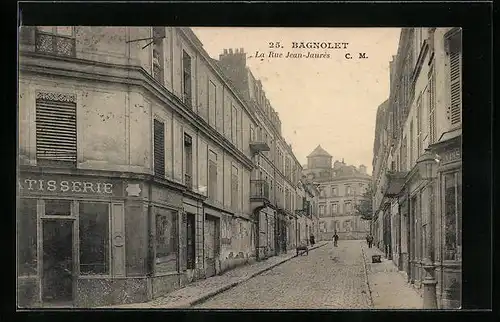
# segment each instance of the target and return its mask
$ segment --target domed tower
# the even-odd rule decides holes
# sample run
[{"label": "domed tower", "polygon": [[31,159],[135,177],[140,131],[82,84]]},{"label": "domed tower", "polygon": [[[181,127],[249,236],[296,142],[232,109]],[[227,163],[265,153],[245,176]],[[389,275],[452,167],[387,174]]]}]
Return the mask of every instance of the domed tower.
[{"label": "domed tower", "polygon": [[332,166],[332,156],[319,145],[318,145],[308,157],[307,155],[307,169],[322,169],[320,168],[330,169]]}]

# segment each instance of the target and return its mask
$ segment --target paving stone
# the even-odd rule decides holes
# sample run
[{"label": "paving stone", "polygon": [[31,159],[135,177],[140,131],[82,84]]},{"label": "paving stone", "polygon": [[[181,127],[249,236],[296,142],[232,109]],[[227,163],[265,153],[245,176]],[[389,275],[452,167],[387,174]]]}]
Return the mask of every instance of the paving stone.
[{"label": "paving stone", "polygon": [[271,270],[253,278],[194,307],[196,308],[265,309],[338,309],[369,308],[370,304],[367,286],[365,280],[363,260],[359,241],[339,241],[339,247],[333,247],[333,242],[327,245],[310,252],[308,256],[299,256]]}]

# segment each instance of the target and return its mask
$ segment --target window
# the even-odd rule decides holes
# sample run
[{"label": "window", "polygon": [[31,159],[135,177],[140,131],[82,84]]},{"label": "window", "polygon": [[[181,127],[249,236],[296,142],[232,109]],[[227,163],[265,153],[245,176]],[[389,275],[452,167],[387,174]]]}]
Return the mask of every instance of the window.
[{"label": "window", "polygon": [[164,64],[164,60],[163,53],[164,55],[163,44],[163,40],[165,37],[165,27],[152,27],[153,44],[153,48],[152,53],[153,57],[152,62],[152,70],[153,78],[163,85],[164,83],[164,70],[163,66]]},{"label": "window", "polygon": [[255,137],[254,128],[251,123],[250,125],[250,142],[252,142],[256,141]]},{"label": "window", "polygon": [[402,171],[406,171],[407,167],[407,152],[408,154],[407,147],[407,138],[406,135],[403,139],[401,147],[401,153],[400,151],[401,157],[401,167],[400,167]]},{"label": "window", "polygon": [[17,225],[18,265],[18,275],[20,276],[33,275],[37,273],[37,199],[21,199],[18,206]]},{"label": "window", "polygon": [[76,132],[76,95],[71,94],[38,92],[36,98],[36,148],[37,162],[64,164],[75,166],[76,164],[77,147]]},{"label": "window", "polygon": [[187,214],[186,228],[187,234],[187,239],[186,237],[187,243],[186,253],[187,263],[187,269],[194,269],[195,267],[195,240],[196,236],[195,223],[195,215],[193,214]]},{"label": "window", "polygon": [[183,100],[190,108],[192,105],[192,96],[191,75],[191,58],[184,50],[183,52],[182,62],[183,70]]},{"label": "window", "polygon": [[154,148],[153,154],[154,158],[154,175],[161,178],[165,178],[165,144],[164,127],[164,123],[160,121],[155,119],[154,122],[154,144],[153,142]]},{"label": "window", "polygon": [[332,215],[337,214],[338,212],[338,205],[337,203],[333,203],[332,205],[331,203],[331,211]]},{"label": "window", "polygon": [[344,212],[346,213],[350,213],[352,210],[351,206],[351,202],[345,202],[344,205]]},{"label": "window", "polygon": [[80,244],[79,248],[80,252],[80,274],[110,274],[109,263],[110,258],[109,235],[109,205],[105,203],[91,202],[81,202],[79,205],[79,232]]},{"label": "window", "polygon": [[35,50],[38,52],[62,56],[67,56],[72,57],[76,56],[74,30],[74,28],[70,26],[43,26],[37,28],[35,39]]},{"label": "window", "polygon": [[411,121],[410,124],[410,130],[409,155],[410,167],[412,167],[414,162],[413,155],[414,157],[414,144],[413,146],[414,140],[414,132],[413,121]]},{"label": "window", "polygon": [[210,126],[211,124],[214,128],[216,125],[216,85],[211,81],[209,81],[208,98],[208,103],[209,116],[208,118]]},{"label": "window", "polygon": [[45,216],[71,216],[71,201],[69,200],[45,200]]},{"label": "window", "polygon": [[213,151],[209,150],[208,174],[208,198],[214,201],[217,197],[217,156]]},{"label": "window", "polygon": [[331,188],[331,195],[333,196],[337,196],[338,194],[337,187],[333,186]]},{"label": "window", "polygon": [[166,209],[155,207],[156,229],[156,252],[155,260],[157,272],[172,272],[177,271],[177,262],[178,258],[177,253],[177,213]]},{"label": "window", "polygon": [[432,61],[430,67],[428,75],[428,87],[427,89],[429,98],[429,142],[434,143],[436,139],[436,118],[435,111],[436,103],[435,88],[434,65],[434,61]]},{"label": "window", "polygon": [[352,190],[351,186],[346,186],[346,195],[351,195],[352,194]]},{"label": "window", "polygon": [[422,152],[422,138],[423,140],[422,133],[422,115],[421,117],[422,101],[421,97],[420,95],[417,101],[416,112],[416,123],[417,123],[416,127],[416,131],[417,151],[416,155],[417,159],[421,154]]},{"label": "window", "polygon": [[325,205],[319,205],[319,215],[322,217],[326,216],[325,215]]},{"label": "window", "polygon": [[444,182],[444,195],[445,229],[445,236],[444,259],[447,260],[461,260],[461,246],[462,212],[462,198],[461,173],[457,172],[453,173],[448,173],[443,176]]},{"label": "window", "polygon": [[237,134],[237,110],[235,106],[233,104],[232,108],[231,119],[231,140],[236,146]]},{"label": "window", "polygon": [[449,76],[450,96],[448,110],[448,117],[452,125],[461,125],[462,95],[461,73],[462,67],[462,40],[461,29],[453,29],[446,37],[445,41]]},{"label": "window", "polygon": [[184,143],[185,165],[185,184],[188,188],[192,189],[192,169],[193,165],[192,154],[192,138],[188,134],[184,134]]},{"label": "window", "polygon": [[238,210],[238,204],[239,200],[238,195],[239,188],[238,169],[234,166],[232,166],[231,183],[231,206],[233,210]]}]

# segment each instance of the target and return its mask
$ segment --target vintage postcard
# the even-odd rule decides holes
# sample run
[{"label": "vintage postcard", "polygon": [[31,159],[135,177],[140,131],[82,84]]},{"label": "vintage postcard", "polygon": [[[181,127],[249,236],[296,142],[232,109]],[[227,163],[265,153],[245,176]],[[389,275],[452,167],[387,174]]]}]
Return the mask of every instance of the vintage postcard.
[{"label": "vintage postcard", "polygon": [[462,262],[462,28],[306,28],[139,26],[20,26],[19,35],[17,270],[17,305],[19,309],[47,308],[228,309],[452,309],[461,308]]}]

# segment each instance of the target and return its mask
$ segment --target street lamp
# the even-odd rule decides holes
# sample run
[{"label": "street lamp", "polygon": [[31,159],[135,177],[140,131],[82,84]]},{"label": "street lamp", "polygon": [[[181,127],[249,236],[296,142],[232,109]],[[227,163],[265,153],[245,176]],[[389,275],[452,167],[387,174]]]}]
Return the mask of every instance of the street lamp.
[{"label": "street lamp", "polygon": [[437,166],[439,162],[439,157],[427,150],[416,161],[420,178],[428,182],[425,187],[426,198],[425,199],[429,201],[428,205],[428,209],[426,213],[426,221],[429,227],[426,231],[427,246],[425,252],[425,257],[423,263],[423,267],[426,274],[422,283],[424,288],[423,301],[423,309],[437,309],[437,301],[436,288],[437,282],[435,278],[434,251],[434,202],[434,187],[433,189],[434,180],[437,176]]}]

